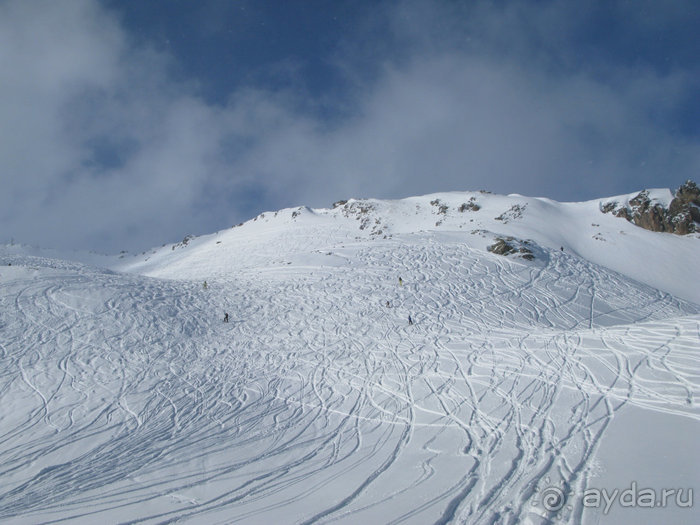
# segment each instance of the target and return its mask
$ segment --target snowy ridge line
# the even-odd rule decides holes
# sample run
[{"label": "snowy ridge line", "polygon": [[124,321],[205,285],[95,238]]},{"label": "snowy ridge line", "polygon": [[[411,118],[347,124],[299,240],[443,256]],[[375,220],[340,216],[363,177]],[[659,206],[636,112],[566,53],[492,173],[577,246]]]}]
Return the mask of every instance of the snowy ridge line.
[{"label": "snowy ridge line", "polygon": [[[633,194],[578,203],[561,203],[548,199],[511,195],[505,196],[479,192],[449,192],[389,201],[374,199],[349,199],[330,209],[291,208],[262,214],[233,228],[200,237],[187,236],[182,242],[136,255],[103,261],[113,269],[159,277],[178,279],[228,279],[233,275],[275,275],[283,266],[304,267],[311,273],[347,266],[353,263],[345,254],[359,245],[412,242],[417,236],[429,243],[453,242],[456,238],[470,247],[485,252],[500,242],[510,243],[514,251],[507,258],[531,257],[545,264],[549,252],[562,249],[575,257],[594,263],[681,298],[700,304],[700,285],[695,277],[696,269],[693,263],[700,255],[700,234],[677,235],[647,231],[623,219],[602,211],[606,202],[628,200]],[[650,190],[655,202],[663,203],[670,198],[670,190]]]}]

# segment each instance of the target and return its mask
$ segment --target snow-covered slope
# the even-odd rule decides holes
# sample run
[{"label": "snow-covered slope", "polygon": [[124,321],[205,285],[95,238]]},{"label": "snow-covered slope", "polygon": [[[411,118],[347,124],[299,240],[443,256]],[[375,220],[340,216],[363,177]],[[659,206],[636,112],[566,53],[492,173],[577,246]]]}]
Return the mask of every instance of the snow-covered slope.
[{"label": "snow-covered slope", "polygon": [[[372,241],[371,246],[388,239],[399,242],[413,235],[445,234],[468,247],[483,251],[499,236],[531,241],[538,251],[540,263],[546,264],[551,250],[563,249],[574,256],[606,267],[640,282],[700,304],[700,281],[697,277],[697,262],[700,258],[700,238],[697,234],[682,236],[647,231],[619,218],[600,212],[606,202],[627,200],[637,194],[579,203],[562,203],[542,198],[530,198],[517,195],[503,196],[479,192],[453,192],[422,196],[395,201],[351,200],[332,209],[297,208],[265,213],[237,227],[157,250],[139,257],[127,258],[115,265],[118,269],[159,277],[197,279],[229,275],[233,272],[257,271],[290,263],[324,267],[340,263],[337,258],[321,256],[340,244]],[[667,190],[651,190],[651,196],[660,203],[670,201],[672,194]]]},{"label": "snow-covered slope", "polygon": [[[700,238],[648,232],[599,211],[600,202],[558,203],[543,199],[475,193],[450,193],[393,201],[351,201],[329,210],[291,209],[264,215],[235,228],[137,256],[111,260],[111,270],[5,249],[0,270],[0,521],[10,523],[72,522],[311,523],[463,522],[468,523],[689,523],[698,515],[685,505],[689,489],[698,488],[697,434],[700,429],[700,295],[693,263],[700,254]],[[583,493],[596,488],[626,490],[633,481],[643,487],[686,490],[656,509],[590,505]],[[486,250],[498,237],[529,250],[504,257]]]}]

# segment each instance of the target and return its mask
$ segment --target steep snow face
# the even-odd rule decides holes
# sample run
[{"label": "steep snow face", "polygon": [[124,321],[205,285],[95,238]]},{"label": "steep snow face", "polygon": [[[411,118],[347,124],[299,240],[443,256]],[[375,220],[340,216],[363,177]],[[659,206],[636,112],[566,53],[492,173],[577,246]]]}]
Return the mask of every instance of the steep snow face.
[{"label": "steep snow face", "polygon": [[[141,256],[111,260],[115,271],[6,249],[0,257],[0,521],[8,523],[72,522],[295,523],[299,522],[384,523],[586,523],[693,522],[693,509],[682,504],[699,485],[696,439],[700,429],[700,304],[671,294],[658,285],[684,278],[678,258],[697,255],[698,238],[651,233],[599,212],[599,202],[565,204],[517,196],[451,193],[394,201],[351,201],[329,210],[292,209],[263,215],[245,225]],[[685,490],[680,499],[654,509],[584,504],[585,490],[626,490],[633,483],[656,490]],[[666,281],[650,272],[647,283],[630,275],[645,268],[628,260],[636,249],[649,254],[648,264],[659,269],[666,257],[681,269]],[[487,252],[496,239],[512,238],[530,249],[535,259]]]},{"label": "steep snow face", "polygon": [[[345,263],[342,259],[323,257],[325,253],[343,245],[371,241],[371,245],[390,239],[400,242],[413,236],[446,234],[470,248],[484,252],[500,238],[511,237],[520,241],[528,241],[539,256],[534,264],[546,264],[551,251],[564,249],[567,253],[605,267],[645,284],[693,302],[700,303],[700,281],[697,277],[697,262],[700,258],[700,235],[678,236],[648,231],[601,211],[607,201],[623,202],[637,194],[580,203],[562,203],[542,198],[530,198],[517,195],[503,196],[479,192],[451,192],[393,201],[367,200],[350,200],[331,209],[296,208],[264,213],[240,226],[153,251],[146,255],[126,258],[113,265],[119,270],[166,278],[203,279],[219,277],[225,278],[231,274],[291,264],[311,267]],[[650,190],[650,196],[666,206],[672,197],[669,190]]]}]

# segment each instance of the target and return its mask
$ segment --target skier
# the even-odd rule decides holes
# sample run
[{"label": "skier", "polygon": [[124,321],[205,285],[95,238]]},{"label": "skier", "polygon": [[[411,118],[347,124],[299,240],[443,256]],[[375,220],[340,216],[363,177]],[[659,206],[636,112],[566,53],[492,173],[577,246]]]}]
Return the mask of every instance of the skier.
[{"label": "skier", "polygon": [[413,321],[410,315],[408,317],[408,321],[409,325],[413,325]]},{"label": "skier", "polygon": [[225,313],[224,318],[224,322],[227,323],[229,322],[229,314],[227,313]]},{"label": "skier", "polygon": [[389,306],[390,308],[390,303],[387,299],[386,304],[387,309]]},{"label": "skier", "polygon": [[403,281],[401,277],[398,278],[398,280],[401,287],[403,285]]},{"label": "skier", "polygon": [[206,289],[208,288],[208,285],[206,279],[203,284],[203,288]]}]

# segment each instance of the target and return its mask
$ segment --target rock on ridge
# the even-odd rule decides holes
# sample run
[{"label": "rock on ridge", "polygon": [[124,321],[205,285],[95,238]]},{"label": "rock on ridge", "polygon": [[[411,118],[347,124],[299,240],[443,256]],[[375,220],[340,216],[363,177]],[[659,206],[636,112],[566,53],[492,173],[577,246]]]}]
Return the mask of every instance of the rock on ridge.
[{"label": "rock on ridge", "polygon": [[683,235],[700,231],[700,190],[694,181],[688,180],[676,191],[673,199],[667,207],[651,198],[648,190],[642,191],[625,203],[620,203],[616,201],[609,202],[601,206],[601,212],[606,213],[611,213],[616,216],[624,218],[638,226],[651,231],[660,232],[666,232]]}]

